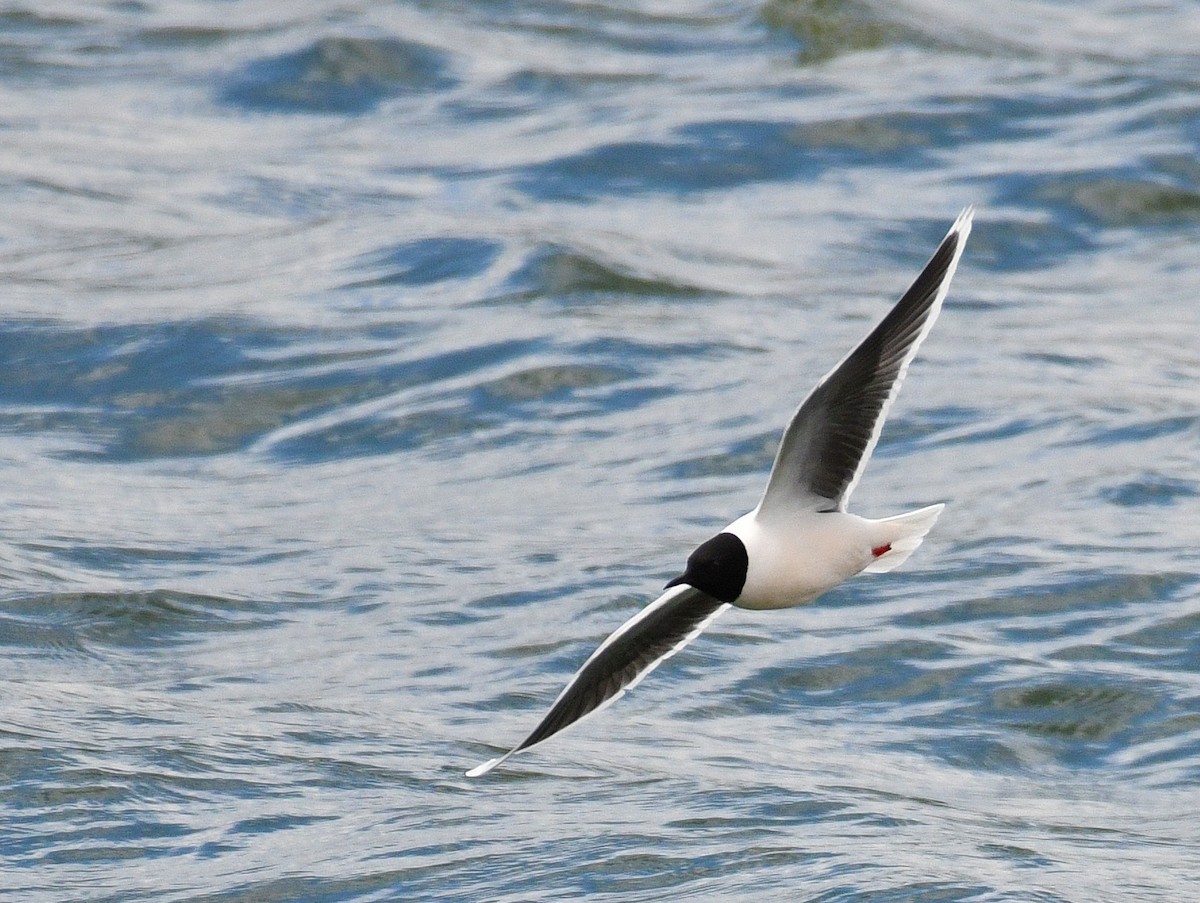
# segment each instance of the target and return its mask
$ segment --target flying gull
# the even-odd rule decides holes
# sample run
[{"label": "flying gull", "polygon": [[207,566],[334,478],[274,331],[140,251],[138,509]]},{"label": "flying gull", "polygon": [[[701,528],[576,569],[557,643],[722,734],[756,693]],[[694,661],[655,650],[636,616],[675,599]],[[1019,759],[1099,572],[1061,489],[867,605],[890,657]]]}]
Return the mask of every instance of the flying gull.
[{"label": "flying gull", "polygon": [[920,544],[945,506],[939,504],[875,521],[849,513],[846,505],[877,443],[887,413],[896,396],[909,365],[937,317],[971,228],[973,208],[964,209],[912,286],[867,337],[818,382],[786,426],[763,496],[757,506],[701,545],[688,558],[684,573],[669,582],[660,596],[612,633],[584,662],[532,733],[509,751],[466,772],[475,778],[611,703],[644,679],[657,665],[681,649],[731,606],[753,610],[787,608],[807,603],[858,573],[884,573],[903,563]]}]

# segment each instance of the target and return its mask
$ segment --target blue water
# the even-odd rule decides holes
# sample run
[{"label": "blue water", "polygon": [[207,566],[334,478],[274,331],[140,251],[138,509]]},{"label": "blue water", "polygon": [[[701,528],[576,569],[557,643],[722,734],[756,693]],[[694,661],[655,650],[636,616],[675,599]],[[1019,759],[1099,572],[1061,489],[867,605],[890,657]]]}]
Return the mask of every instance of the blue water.
[{"label": "blue water", "polygon": [[[733,900],[760,901],[1182,901],[1200,879],[1200,24],[1194,3],[678,2],[8,3],[0,12],[0,897],[21,901]],[[978,204],[977,224],[943,315],[911,371],[854,507],[872,517],[946,501],[937,529],[899,572],[854,580],[802,610],[730,614],[617,705],[478,782],[462,772],[522,737],[594,646],[678,571],[689,550],[757,501],[782,424],[813,382],[888,308],[965,204]]]}]

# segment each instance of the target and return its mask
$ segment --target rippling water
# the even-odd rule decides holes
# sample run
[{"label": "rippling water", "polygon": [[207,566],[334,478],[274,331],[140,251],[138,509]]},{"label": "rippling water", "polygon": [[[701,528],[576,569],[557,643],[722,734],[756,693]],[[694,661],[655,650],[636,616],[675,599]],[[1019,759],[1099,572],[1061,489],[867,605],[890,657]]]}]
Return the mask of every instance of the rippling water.
[{"label": "rippling water", "polygon": [[[1193,3],[681,2],[5,3],[0,18],[0,885],[15,900],[434,900],[1181,901],[1200,879],[1200,161],[1200,21]],[[757,501],[781,425],[812,383],[886,310],[966,203],[979,204],[976,228],[943,316],[914,367],[855,502],[869,516],[947,501],[937,529],[901,572],[853,581],[804,610],[730,614],[618,705],[480,782],[462,772],[522,736],[593,646],[676,573],[689,549]]]}]

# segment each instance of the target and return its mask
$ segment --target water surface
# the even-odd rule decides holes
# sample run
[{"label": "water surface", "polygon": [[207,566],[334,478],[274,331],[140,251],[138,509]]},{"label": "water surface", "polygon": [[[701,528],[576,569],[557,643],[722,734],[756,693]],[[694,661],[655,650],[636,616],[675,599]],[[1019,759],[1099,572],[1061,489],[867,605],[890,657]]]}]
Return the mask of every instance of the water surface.
[{"label": "water surface", "polygon": [[[1200,881],[1200,412],[1200,268],[1200,23],[1191,4],[720,3],[531,2],[12,4],[0,13],[0,732],[0,884],[7,898],[34,901],[436,900],[1179,901]],[[850,582],[804,610],[729,614],[618,705],[479,782],[462,772],[522,736],[593,647],[679,570],[689,550],[756,502],[784,421],[812,384],[888,309],[966,203],[980,212],[944,314],[915,364],[854,505],[870,516],[946,501],[937,529],[900,572]]]}]

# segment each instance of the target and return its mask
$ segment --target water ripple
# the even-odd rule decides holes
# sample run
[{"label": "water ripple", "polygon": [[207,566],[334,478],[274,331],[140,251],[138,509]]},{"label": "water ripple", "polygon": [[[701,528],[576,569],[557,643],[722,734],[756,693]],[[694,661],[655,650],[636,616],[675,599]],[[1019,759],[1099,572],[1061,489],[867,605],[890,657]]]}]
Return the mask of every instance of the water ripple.
[{"label": "water ripple", "polygon": [[279,56],[252,61],[233,79],[222,95],[223,102],[249,110],[283,113],[317,113],[340,114],[369,112],[389,97],[444,88],[453,84],[446,54],[419,42],[385,38],[326,37],[301,50]]},{"label": "water ripple", "polygon": [[[1200,587],[1195,230],[1200,214],[1199,20],[1189,3],[1125,4],[731,3],[420,2],[325,4],[119,3],[0,11],[0,470],[0,818],[0,897],[24,900],[493,900],[1170,901],[1191,899],[1197,879],[1195,789],[1200,772]],[[911,371],[854,504],[872,517],[946,500],[939,526],[900,572],[849,582],[810,607],[775,613],[731,612],[616,706],[480,782],[462,772],[528,730],[594,646],[677,573],[689,549],[756,502],[784,422],[807,389],[878,318],[965,203],[977,204],[976,227],[943,315]]]}]

